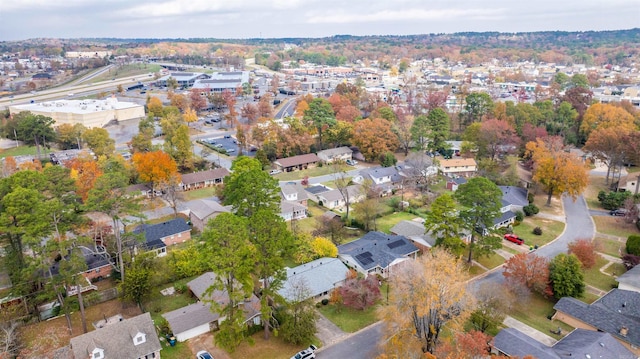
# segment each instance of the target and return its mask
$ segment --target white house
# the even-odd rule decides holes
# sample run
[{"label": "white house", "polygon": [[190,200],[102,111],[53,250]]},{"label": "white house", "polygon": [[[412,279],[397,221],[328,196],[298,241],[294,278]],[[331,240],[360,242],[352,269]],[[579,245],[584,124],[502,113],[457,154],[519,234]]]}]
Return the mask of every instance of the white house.
[{"label": "white house", "polygon": [[348,147],[345,146],[341,147],[323,150],[318,152],[317,155],[320,159],[326,163],[332,163],[336,161],[340,161],[344,162],[347,160],[353,159],[352,158],[353,151]]}]

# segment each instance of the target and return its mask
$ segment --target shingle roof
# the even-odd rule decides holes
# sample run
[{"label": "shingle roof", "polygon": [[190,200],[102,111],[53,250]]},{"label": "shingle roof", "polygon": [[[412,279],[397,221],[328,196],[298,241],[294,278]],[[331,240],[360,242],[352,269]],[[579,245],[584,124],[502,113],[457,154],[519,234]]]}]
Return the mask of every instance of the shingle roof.
[{"label": "shingle roof", "polygon": [[425,233],[425,228],[423,224],[418,222],[408,220],[404,220],[394,225],[390,230],[390,232],[399,235],[406,236],[410,236],[421,235]]},{"label": "shingle roof", "polygon": [[502,200],[510,204],[518,206],[526,206],[529,204],[527,196],[528,192],[526,189],[520,187],[510,186],[498,186],[501,190],[503,194]]},{"label": "shingle roof", "polygon": [[473,166],[476,166],[476,161],[472,158],[456,158],[452,159],[446,159],[440,160],[440,168],[449,167]]},{"label": "shingle roof", "polygon": [[190,184],[203,182],[209,180],[213,180],[226,177],[231,173],[225,168],[218,168],[210,170],[197,172],[182,175],[182,184]]},{"label": "shingle roof", "polygon": [[380,232],[369,232],[359,239],[339,246],[338,249],[340,255],[348,255],[354,258],[365,271],[378,266],[382,268],[387,268],[390,263],[399,258],[403,258],[410,254],[418,251],[414,244],[406,237],[397,235],[390,235]]},{"label": "shingle roof", "polygon": [[[87,271],[97,269],[106,266],[110,266],[112,264],[108,257],[102,254],[96,253],[88,247],[82,246],[78,246],[87,265]],[[54,262],[50,267],[52,275],[57,275],[59,272],[59,268],[60,262]],[[48,276],[48,272],[44,274]]]},{"label": "shingle roof", "polygon": [[338,155],[347,154],[352,154],[353,152],[349,147],[343,146],[345,147],[341,147],[323,150],[318,152],[318,156],[325,155],[327,158],[331,158]]},{"label": "shingle roof", "polygon": [[552,348],[560,357],[564,358],[568,357],[577,358],[605,358],[628,359],[636,359],[636,356],[608,333],[601,332],[582,329],[576,329],[556,343]]},{"label": "shingle roof", "polygon": [[376,178],[388,177],[387,176],[391,177],[395,175],[398,175],[398,172],[396,168],[392,167],[375,167],[377,168],[372,168],[363,170],[361,173],[363,176],[367,175],[373,179]]},{"label": "shingle roof", "polygon": [[284,282],[278,293],[288,300],[302,299],[296,297],[296,286],[303,283],[308,291],[308,298],[316,296],[334,289],[336,284],[346,279],[348,269],[339,259],[324,257],[293,268],[287,268],[287,278]]},{"label": "shingle roof", "polygon": [[640,288],[640,265],[636,265],[635,267],[629,270],[623,274],[617,277],[617,282],[621,283],[636,287],[636,288]]},{"label": "shingle roof", "polygon": [[[71,339],[71,345],[75,358],[88,358],[92,352],[96,347],[104,350],[104,358],[110,358],[135,359],[153,353],[162,349],[152,320],[149,313],[144,313],[135,317],[111,324],[96,330]],[[145,334],[146,342],[134,346],[133,339],[138,332]]]},{"label": "shingle roof", "polygon": [[284,168],[289,167],[306,164],[313,163],[321,161],[320,160],[317,155],[312,153],[313,154],[307,154],[290,157],[278,159],[274,162]]},{"label": "shingle roof", "polygon": [[552,349],[523,333],[513,328],[505,328],[496,335],[493,340],[493,346],[500,351],[510,356],[524,357],[530,355],[538,359],[561,359]]},{"label": "shingle roof", "polygon": [[190,209],[191,213],[195,215],[198,219],[203,219],[212,214],[217,212],[219,213],[230,212],[230,210],[219,203],[212,200],[202,199],[186,202],[185,206]]},{"label": "shingle roof", "polygon": [[[601,331],[609,333],[620,340],[630,343],[640,347],[640,312],[640,293],[632,291],[617,289],[613,289],[604,296],[589,305],[570,297],[561,298],[554,307],[555,310],[560,311],[580,320],[596,328]],[[620,328],[625,327],[629,330],[626,336],[620,335]]]},{"label": "shingle roof", "polygon": [[211,311],[211,307],[210,303],[200,302],[192,304],[161,315],[167,320],[172,331],[177,334],[207,323],[213,322],[220,317],[219,313],[215,313]]},{"label": "shingle roof", "polygon": [[183,218],[176,218],[171,220],[153,225],[145,224],[138,226],[134,231],[134,233],[144,233],[145,237],[147,243],[151,243],[155,240],[160,240],[165,237],[188,231],[192,230]]},{"label": "shingle roof", "polygon": [[497,218],[494,219],[493,222],[496,225],[500,223],[516,217],[515,213],[511,211],[507,211],[502,213],[501,212],[501,216]]}]

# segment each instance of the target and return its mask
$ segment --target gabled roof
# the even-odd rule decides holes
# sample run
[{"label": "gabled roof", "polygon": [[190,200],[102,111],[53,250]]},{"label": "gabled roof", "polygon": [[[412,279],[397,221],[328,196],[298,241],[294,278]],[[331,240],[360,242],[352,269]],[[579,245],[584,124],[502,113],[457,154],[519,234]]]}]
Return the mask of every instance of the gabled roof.
[{"label": "gabled roof", "polygon": [[477,166],[476,161],[472,158],[454,158],[452,159],[446,159],[440,160],[440,166],[441,168],[448,167],[452,167],[473,166]]},{"label": "gabled roof", "polygon": [[162,238],[191,230],[189,226],[183,218],[176,218],[174,219],[160,223],[151,225],[147,224],[143,224],[137,227],[134,231],[135,234],[144,233],[147,244],[156,240],[161,240]]},{"label": "gabled roof", "polygon": [[278,159],[273,163],[280,165],[282,167],[289,167],[306,164],[318,162],[321,160],[316,154],[310,153],[312,154],[307,154],[290,157]]},{"label": "gabled roof", "polygon": [[605,358],[628,359],[636,359],[636,356],[608,333],[601,332],[582,329],[576,329],[556,343],[552,348],[561,358]]},{"label": "gabled roof", "polygon": [[515,213],[511,211],[507,211],[502,213],[501,212],[501,216],[494,219],[493,221],[494,225],[497,225],[498,224],[516,217]]},{"label": "gabled roof", "polygon": [[405,236],[413,241],[429,247],[434,247],[436,243],[436,238],[434,238],[432,233],[426,233],[425,228],[423,223],[412,220],[403,220],[390,229],[390,232],[399,235]]},{"label": "gabled roof", "polygon": [[[589,305],[570,297],[564,297],[559,300],[554,307],[555,310],[560,311],[592,326],[601,331],[606,332],[618,339],[640,347],[640,312],[640,293],[632,291],[617,289],[613,289],[604,296]],[[628,331],[625,337],[620,334],[620,328],[626,327]]]},{"label": "gabled roof", "polygon": [[[89,358],[92,351],[96,348],[104,349],[104,358],[139,358],[161,350],[162,349],[153,322],[149,313],[144,313],[135,317],[111,324],[91,332],[72,338],[71,339],[71,345],[75,358]],[[137,333],[141,333],[145,335],[145,342],[134,346],[133,339]]]},{"label": "gabled roof", "polygon": [[162,314],[162,315],[168,322],[173,333],[181,333],[201,325],[213,322],[220,317],[219,313],[214,313],[211,309],[210,303],[199,302]]},{"label": "gabled roof", "polygon": [[281,214],[289,213],[293,213],[295,211],[307,210],[305,209],[308,208],[294,201],[281,201],[280,206],[281,210]]},{"label": "gabled roof", "polygon": [[[328,202],[344,200],[341,192],[337,188],[329,191],[318,194],[318,198],[323,198]],[[350,202],[352,201],[362,194],[361,191],[361,185],[351,185],[346,187],[346,191],[348,192]]]},{"label": "gabled roof", "polygon": [[[286,269],[287,277],[282,286],[278,291],[279,294],[289,301],[296,300],[307,299],[316,296],[334,289],[336,284],[346,279],[348,268],[339,259],[324,257],[296,267]],[[296,290],[298,285],[304,285],[306,290],[308,290],[308,298],[296,298]]]},{"label": "gabled roof", "polygon": [[220,213],[231,212],[228,208],[215,201],[207,199],[200,199],[186,202],[185,206],[190,209],[191,213],[195,215],[198,219],[203,219],[210,215],[214,213]]},{"label": "gabled roof", "polygon": [[617,281],[620,283],[626,284],[637,288],[640,288],[640,265],[636,265],[636,266],[629,270],[623,274],[617,277]]},{"label": "gabled roof", "polygon": [[324,155],[328,158],[330,158],[341,155],[346,154],[352,154],[353,152],[349,147],[343,146],[344,147],[340,147],[329,149],[324,150],[317,152],[318,156]]},{"label": "gabled roof", "polygon": [[[103,254],[97,253],[85,246],[78,246],[84,259],[87,266],[87,271],[89,271],[103,267],[112,265],[110,259]],[[50,267],[52,276],[59,274],[60,267],[60,261],[56,261]],[[44,273],[46,277],[50,273]]]},{"label": "gabled roof", "polygon": [[521,206],[526,206],[529,204],[527,196],[528,192],[526,189],[520,187],[510,186],[498,186],[501,190],[503,194],[502,200],[512,205]]},{"label": "gabled roof", "polygon": [[[280,186],[281,190],[281,191],[284,195],[297,194],[297,198],[296,201],[300,201],[308,199],[308,197],[307,193],[302,185],[298,183],[287,183]],[[287,198],[282,198],[285,199]]]},{"label": "gabled roof", "polygon": [[376,167],[374,168],[364,169],[364,170],[360,172],[363,176],[368,176],[373,179],[378,178],[388,177],[392,177],[399,174],[396,168],[392,167]]},{"label": "gabled roof", "polygon": [[418,250],[410,240],[404,236],[386,234],[381,232],[369,232],[361,238],[351,242],[338,246],[339,255],[348,255],[354,258],[365,271],[378,266],[382,268],[387,268],[394,260],[405,257],[410,254],[417,252]]},{"label": "gabled roof", "polygon": [[182,183],[186,185],[196,183],[218,179],[222,179],[230,174],[226,168],[216,168],[211,170],[196,172],[191,173],[182,175]]},{"label": "gabled roof", "polygon": [[493,340],[493,347],[510,356],[523,358],[528,355],[530,355],[538,359],[561,359],[552,349],[532,338],[514,328],[505,328],[496,335]]}]

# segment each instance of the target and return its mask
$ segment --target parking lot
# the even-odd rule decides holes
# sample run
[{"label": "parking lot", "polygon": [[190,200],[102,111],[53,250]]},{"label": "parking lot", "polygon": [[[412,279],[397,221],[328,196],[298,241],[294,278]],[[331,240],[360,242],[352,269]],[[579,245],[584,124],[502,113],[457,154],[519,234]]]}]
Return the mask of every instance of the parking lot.
[{"label": "parking lot", "polygon": [[[222,137],[218,137],[204,138],[200,140],[200,141],[211,145],[222,150],[225,150],[229,156],[237,156],[240,150],[237,141],[237,139],[230,135],[226,135]],[[249,156],[254,156],[255,152],[244,151],[243,154]]]}]

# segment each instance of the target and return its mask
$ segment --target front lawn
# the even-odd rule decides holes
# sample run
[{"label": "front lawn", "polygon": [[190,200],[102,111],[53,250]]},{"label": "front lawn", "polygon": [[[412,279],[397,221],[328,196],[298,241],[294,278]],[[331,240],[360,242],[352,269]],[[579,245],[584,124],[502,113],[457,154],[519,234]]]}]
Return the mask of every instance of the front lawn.
[{"label": "front lawn", "polygon": [[604,271],[610,275],[615,276],[619,276],[627,272],[627,270],[623,263],[613,263],[607,267]]},{"label": "front lawn", "polygon": [[175,346],[170,346],[166,340],[161,342],[162,346],[161,357],[164,359],[178,359],[189,358],[193,356],[193,354],[191,350],[186,342],[176,342]]},{"label": "front lawn", "polygon": [[[21,146],[9,148],[7,149],[1,149],[0,152],[0,158],[3,158],[11,156],[12,157],[26,155],[35,155],[37,154],[36,147],[34,146],[29,146],[21,145]],[[42,153],[42,149],[41,147],[41,151]]]},{"label": "front lawn", "polygon": [[607,275],[603,273],[598,270],[608,263],[608,261],[602,257],[598,256],[596,263],[592,268],[584,270],[584,275],[585,283],[592,286],[604,291],[608,291],[615,287],[617,282],[613,276]]},{"label": "front lawn", "polygon": [[597,250],[603,253],[616,257],[618,257],[625,253],[625,243],[614,239],[610,239],[596,236],[594,240],[598,249]]},{"label": "front lawn", "polygon": [[181,192],[181,196],[184,201],[190,201],[210,197],[216,196],[216,191],[217,187],[208,187],[192,190]]},{"label": "front lawn", "polygon": [[603,209],[597,197],[599,192],[602,191],[608,192],[610,191],[607,185],[605,185],[605,177],[601,176],[589,176],[589,184],[585,190],[583,195],[587,204],[590,209]]},{"label": "front lawn", "polygon": [[505,261],[504,257],[503,257],[498,254],[495,252],[488,256],[481,256],[473,259],[480,264],[488,269],[492,269],[504,263]]},{"label": "front lawn", "polygon": [[570,326],[560,321],[552,321],[546,318],[554,313],[553,307],[555,303],[551,300],[545,298],[541,295],[533,292],[529,297],[525,298],[521,304],[515,306],[509,314],[510,316],[556,339],[560,339],[563,335],[557,335],[550,332],[550,330],[555,330],[560,326],[565,334],[575,329]]},{"label": "front lawn", "polygon": [[407,212],[395,212],[395,213],[378,218],[376,221],[377,230],[386,233],[390,233],[390,229],[398,223],[404,220],[412,220],[419,217],[415,215]]},{"label": "front lawn", "polygon": [[[377,317],[376,312],[377,306],[372,306],[365,310],[357,310],[346,307],[333,304],[324,305],[319,308],[320,313],[344,331],[350,333],[355,332],[377,321]],[[381,292],[381,296],[385,294]]]},{"label": "front lawn", "polygon": [[558,215],[563,216],[564,212],[561,199],[555,198],[557,197],[552,197],[550,206],[546,206],[548,195],[546,194],[536,194],[534,198],[534,203],[540,210],[540,212],[554,215]]},{"label": "front lawn", "polygon": [[[534,216],[532,217],[526,217],[524,221],[519,225],[513,228],[515,234],[524,239],[526,246],[534,246],[536,245],[541,246],[550,242],[558,237],[564,229],[565,223]],[[533,234],[533,229],[539,226],[542,230],[542,235],[537,235]]]},{"label": "front lawn", "polygon": [[[252,345],[244,341],[234,352],[229,354],[229,357],[233,359],[257,358],[274,359],[288,359],[297,352],[307,346],[303,345],[295,345],[284,342],[283,338],[272,334],[269,340],[264,339],[263,330],[251,336],[254,342]],[[189,355],[182,358],[193,357]],[[164,359],[164,352],[162,352],[162,356]]]},{"label": "front lawn", "polygon": [[620,217],[610,216],[592,216],[593,219],[596,225],[597,232],[625,238],[631,235],[636,235],[640,234],[636,226],[632,223],[627,223],[624,219]]},{"label": "front lawn", "polygon": [[[310,178],[315,177],[332,174],[335,173],[335,167],[332,165],[325,165],[321,167],[315,167],[304,170],[300,170],[289,172],[283,172],[273,176],[280,181],[289,181],[300,180],[307,176]],[[340,171],[348,171],[354,168],[345,164],[340,166]]]}]

